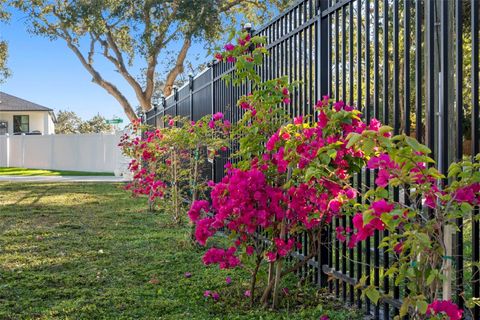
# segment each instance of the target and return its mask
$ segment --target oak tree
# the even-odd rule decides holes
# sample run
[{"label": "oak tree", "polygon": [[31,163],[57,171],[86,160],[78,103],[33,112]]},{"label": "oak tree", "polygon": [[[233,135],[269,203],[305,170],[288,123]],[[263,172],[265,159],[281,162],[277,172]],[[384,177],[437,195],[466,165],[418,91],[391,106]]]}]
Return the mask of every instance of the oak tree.
[{"label": "oak tree", "polygon": [[[290,0],[108,0],[7,0],[10,4],[27,15],[27,21],[30,31],[35,34],[45,36],[53,40],[62,39],[92,77],[93,82],[99,85],[117,100],[130,120],[136,119],[135,105],[139,105],[143,111],[151,110],[156,80],[155,76],[159,62],[174,57],[174,61],[162,77],[164,82],[163,92],[166,97],[171,93],[175,81],[184,70],[187,54],[194,41],[201,41],[206,44],[211,44],[220,39],[229,26],[235,26],[242,20],[258,24],[287,5]],[[134,91],[137,100],[135,104],[128,100],[124,92],[98,68],[98,56],[106,59]],[[134,62],[142,62],[141,74],[132,72]]]}]

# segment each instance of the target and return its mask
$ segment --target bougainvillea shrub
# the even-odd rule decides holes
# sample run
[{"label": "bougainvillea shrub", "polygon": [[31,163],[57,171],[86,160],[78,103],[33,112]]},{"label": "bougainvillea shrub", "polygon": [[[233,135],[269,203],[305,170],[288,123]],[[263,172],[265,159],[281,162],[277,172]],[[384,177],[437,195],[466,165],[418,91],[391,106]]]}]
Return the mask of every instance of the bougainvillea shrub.
[{"label": "bougainvillea shrub", "polygon": [[146,195],[152,208],[156,201],[167,212],[171,213],[175,222],[180,223],[182,216],[182,212],[186,211],[185,200],[195,201],[200,193],[204,191],[206,186],[205,173],[201,171],[202,165],[206,160],[207,152],[213,153],[208,156],[214,157],[219,150],[224,150],[228,147],[225,138],[228,134],[231,126],[229,121],[223,119],[223,114],[218,113],[211,116],[207,116],[196,122],[180,117],[171,118],[167,117],[163,120],[167,125],[163,128],[151,128],[138,122],[132,124],[131,131],[123,136],[120,145],[125,155],[132,159],[128,166],[133,176],[132,182],[126,185],[126,189],[131,191],[135,196]]},{"label": "bougainvillea shrub", "polygon": [[[246,291],[252,303],[259,300],[264,305],[278,306],[278,295],[282,277],[298,269],[317,252],[325,227],[331,225],[333,218],[352,217],[353,228],[336,227],[336,237],[351,248],[371,237],[377,232],[389,231],[389,236],[383,236],[379,249],[385,250],[395,257],[391,267],[381,277],[394,277],[397,285],[406,282],[408,287],[400,313],[416,319],[460,319],[463,313],[452,301],[442,298],[442,288],[449,265],[445,245],[445,227],[455,231],[454,219],[469,213],[474,205],[478,205],[480,189],[479,165],[468,161],[452,164],[447,179],[436,170],[429,149],[408,136],[392,136],[390,127],[381,125],[375,118],[368,124],[363,122],[359,111],[341,101],[332,102],[326,96],[316,104],[315,118],[299,117],[289,120],[286,108],[290,102],[291,86],[283,79],[270,79],[265,86],[255,72],[263,54],[262,41],[243,35],[236,45],[230,44],[225,47],[225,51],[216,55],[217,59],[227,62],[235,62],[239,72],[233,82],[251,81],[259,90],[240,98],[237,105],[246,112],[231,135],[240,142],[236,155],[240,161],[227,165],[225,177],[217,184],[211,183],[211,201],[204,199],[193,203],[188,215],[196,224],[195,238],[202,245],[208,245],[208,240],[221,230],[228,230],[230,245],[225,248],[210,247],[204,255],[204,265],[217,265],[220,269],[246,267],[251,260],[254,266],[250,288]],[[359,192],[348,183],[354,174],[362,172],[362,167],[376,172],[375,187],[358,197]],[[299,233],[306,233],[310,247],[307,251],[313,253],[298,263],[287,263],[285,258],[300,245],[295,239]],[[384,295],[363,277],[357,285],[376,304]],[[261,298],[256,296],[258,270],[265,266],[267,277],[261,280],[263,292]],[[391,195],[398,191],[399,198]]]},{"label": "bougainvillea shrub", "polygon": [[[211,203],[205,201],[193,203],[189,215],[196,224],[196,237],[198,242],[203,245],[220,230],[229,230],[231,246],[227,248],[211,248],[206,252],[204,260],[205,265],[218,264],[220,268],[232,268],[246,265],[241,260],[253,260],[252,279],[248,295],[254,303],[258,270],[263,264],[268,266],[268,279],[263,279],[264,290],[260,300],[263,304],[277,307],[282,277],[302,267],[306,261],[291,265],[284,262],[286,256],[301,245],[295,240],[295,236],[305,231],[309,238],[311,257],[317,251],[323,227],[330,222],[332,216],[338,214],[342,205],[351,201],[357,195],[352,188],[343,185],[341,181],[348,178],[365,164],[363,153],[346,147],[346,139],[350,132],[361,132],[368,127],[359,119],[359,112],[341,102],[333,104],[327,97],[317,103],[318,121],[299,117],[289,124],[286,108],[290,102],[290,92],[293,86],[286,84],[286,78],[276,79],[260,82],[254,66],[261,63],[260,55],[251,52],[252,38],[244,35],[236,46],[229,46],[217,57],[226,61],[235,61],[242,74],[252,83],[255,91],[240,98],[237,105],[246,112],[232,132],[232,137],[238,138],[239,148],[235,155],[239,158],[235,165],[227,165],[225,177],[218,184],[212,184]],[[242,82],[238,76],[235,81]]]},{"label": "bougainvillea shrub", "polygon": [[[447,243],[457,229],[455,219],[459,217],[468,216],[474,206],[480,204],[480,156],[476,156],[476,162],[462,161],[451,165],[446,176],[440,173],[434,166],[434,160],[429,157],[431,151],[414,139],[404,135],[386,137],[390,128],[386,128],[381,132],[367,131],[350,134],[349,145],[356,145],[363,150],[368,158],[367,168],[377,170],[375,186],[364,195],[365,204],[356,206],[356,210],[348,212],[353,216],[354,229],[343,232],[340,240],[347,242],[350,248],[372,236],[377,231],[388,231],[389,236],[383,238],[379,246],[395,257],[390,267],[381,277],[394,277],[396,286],[405,283],[408,290],[400,312],[400,316],[408,314],[416,319],[427,316],[439,318],[460,319],[463,311],[458,309],[451,301],[442,301],[442,289],[450,279],[445,275],[451,271],[451,257],[447,253]],[[363,290],[375,303],[381,298],[381,293],[371,284]],[[399,197],[392,197],[392,192],[398,192]],[[467,305],[472,305],[474,301],[467,301]],[[359,283],[364,286],[366,278]]]}]

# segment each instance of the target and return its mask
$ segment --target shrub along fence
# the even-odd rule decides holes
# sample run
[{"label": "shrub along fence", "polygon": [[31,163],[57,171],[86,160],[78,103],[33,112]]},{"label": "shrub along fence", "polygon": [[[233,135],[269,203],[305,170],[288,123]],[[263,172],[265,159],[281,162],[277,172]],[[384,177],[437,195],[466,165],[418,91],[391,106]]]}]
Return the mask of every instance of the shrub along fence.
[{"label": "shrub along fence", "polygon": [[[290,110],[291,115],[313,115],[314,103],[324,95],[356,105],[367,122],[374,117],[394,127],[394,134],[405,133],[428,145],[442,173],[446,173],[450,163],[480,151],[479,121],[479,27],[480,3],[476,0],[403,0],[372,1],[368,0],[299,0],[282,14],[263,27],[250,32],[266,37],[269,54],[260,70],[263,80],[286,75],[290,81],[301,81],[301,85],[292,92]],[[390,319],[397,314],[405,287],[395,285],[394,279],[387,278],[379,284],[379,276],[390,265],[392,256],[377,246],[388,233],[376,231],[372,244],[369,239],[352,250],[337,240],[332,231],[316,259],[310,262],[300,275],[310,277],[321,286],[327,288],[345,301],[358,306],[376,318]],[[164,100],[162,104],[145,115],[148,125],[163,126],[161,118],[165,115],[179,115],[189,117],[195,121],[208,114],[222,112],[229,121],[236,122],[243,112],[235,106],[238,98],[252,90],[248,84],[240,88],[227,85],[222,77],[233,72],[233,64],[213,62],[210,67]],[[444,299],[452,298],[463,308],[463,297],[480,297],[480,228],[478,220],[471,218],[479,212],[477,207],[470,216],[457,219],[456,223],[460,231],[453,240],[447,257],[452,263],[451,287],[444,288]],[[375,307],[354,286],[364,276],[390,297]],[[359,190],[365,191],[374,185],[375,171],[366,169],[352,181]],[[212,166],[212,178],[218,182],[223,175],[223,168],[229,156],[228,152]],[[336,219],[332,227],[352,225],[351,218]],[[391,195],[395,200],[402,199],[402,190],[392,189]],[[306,239],[303,248],[295,256],[300,259],[308,253]],[[473,319],[480,319],[480,308],[473,307]]]}]

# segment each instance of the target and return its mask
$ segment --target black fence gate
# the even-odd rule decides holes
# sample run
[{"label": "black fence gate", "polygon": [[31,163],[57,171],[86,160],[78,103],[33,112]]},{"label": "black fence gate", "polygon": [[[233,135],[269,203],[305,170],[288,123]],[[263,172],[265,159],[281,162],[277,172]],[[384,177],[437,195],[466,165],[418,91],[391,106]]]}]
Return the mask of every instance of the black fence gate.
[{"label": "black fence gate", "polygon": [[[395,133],[405,133],[428,145],[433,152],[441,172],[445,173],[450,163],[479,152],[480,137],[479,132],[479,30],[480,0],[304,0],[296,2],[285,12],[253,33],[266,37],[269,54],[260,70],[262,78],[266,80],[286,75],[292,81],[302,81],[292,93],[291,115],[312,114],[314,103],[324,95],[356,105],[362,111],[366,121],[376,118],[393,127]],[[376,232],[371,243],[370,239],[350,250],[330,233],[326,246],[302,272],[347,302],[362,308],[377,319],[391,319],[398,311],[405,287],[394,285],[394,279],[386,278],[380,284],[379,277],[389,265],[392,257],[377,246],[386,232]],[[162,115],[183,115],[197,121],[202,116],[220,111],[233,123],[242,116],[240,108],[236,108],[237,99],[248,92],[248,87],[230,87],[222,80],[222,76],[233,72],[232,64],[215,64],[164,100],[163,105],[145,114],[147,123],[160,127]],[[459,231],[454,239],[453,258],[454,278],[452,282],[452,297],[463,308],[464,298],[480,297],[480,225],[472,217],[479,214],[477,207],[472,214],[456,221]],[[359,291],[354,289],[356,282],[364,275],[391,298],[385,299],[377,306],[362,298]],[[354,181],[356,187],[364,191],[373,186],[374,172],[366,169]],[[213,178],[218,181],[223,175],[223,167],[228,157],[227,153],[223,159],[216,160],[213,169]],[[349,218],[335,219],[332,228],[353,223]],[[474,319],[480,319],[480,308],[472,309]],[[307,254],[306,246],[295,255],[300,258]],[[394,199],[399,200],[399,190],[391,190]]]}]

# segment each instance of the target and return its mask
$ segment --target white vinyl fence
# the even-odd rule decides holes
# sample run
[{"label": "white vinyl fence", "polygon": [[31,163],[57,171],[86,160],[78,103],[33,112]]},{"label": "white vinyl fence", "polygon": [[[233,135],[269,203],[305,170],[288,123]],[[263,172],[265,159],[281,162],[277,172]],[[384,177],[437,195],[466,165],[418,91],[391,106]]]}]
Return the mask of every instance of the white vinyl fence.
[{"label": "white vinyl fence", "polygon": [[17,167],[41,169],[65,170],[98,172],[113,172],[117,175],[121,174],[125,171],[128,161],[122,154],[121,150],[118,146],[122,132],[114,134],[79,134],[57,135],[18,135],[10,136],[6,135],[0,136],[0,167]]}]

